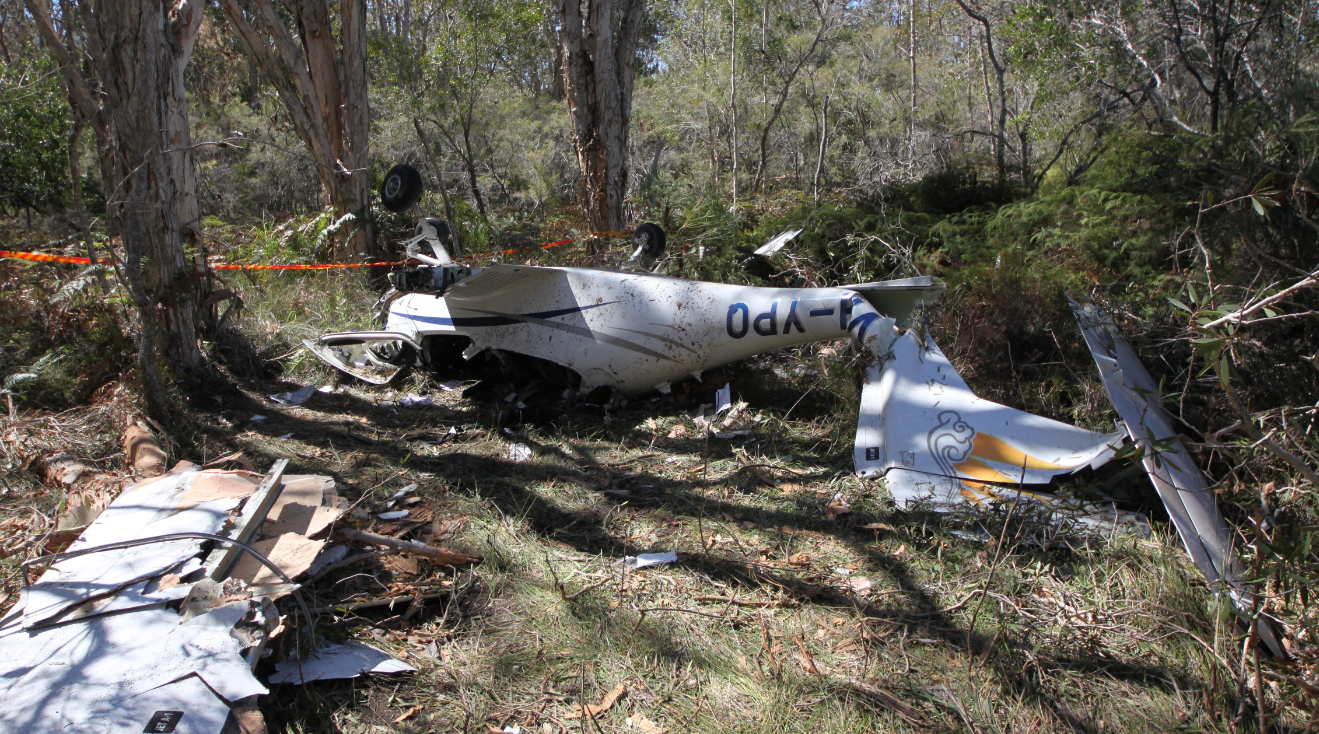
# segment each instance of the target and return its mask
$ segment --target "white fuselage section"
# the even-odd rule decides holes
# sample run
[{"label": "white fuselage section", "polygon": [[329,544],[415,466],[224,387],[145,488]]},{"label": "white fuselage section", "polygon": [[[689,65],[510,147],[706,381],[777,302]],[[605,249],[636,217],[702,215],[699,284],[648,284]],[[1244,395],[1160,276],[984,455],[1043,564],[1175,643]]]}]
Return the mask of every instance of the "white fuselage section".
[{"label": "white fuselage section", "polygon": [[538,357],[570,367],[581,376],[583,390],[607,384],[629,395],[643,394],[722,365],[787,346],[856,336],[864,341],[880,333],[879,315],[869,301],[850,288],[782,289],[712,283],[647,274],[573,268],[494,266],[456,284],[443,295],[408,293],[390,303],[385,329],[420,341],[427,335],[463,335],[472,339],[477,350],[489,348]]}]

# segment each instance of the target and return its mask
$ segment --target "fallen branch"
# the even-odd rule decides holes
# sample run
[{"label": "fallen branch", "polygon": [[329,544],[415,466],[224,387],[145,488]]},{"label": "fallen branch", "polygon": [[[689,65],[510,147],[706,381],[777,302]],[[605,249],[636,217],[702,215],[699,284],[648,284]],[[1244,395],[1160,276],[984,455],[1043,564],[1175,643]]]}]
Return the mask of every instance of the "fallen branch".
[{"label": "fallen branch", "polygon": [[450,595],[450,591],[437,592],[439,593],[410,595],[339,605],[331,605],[311,610],[313,614],[319,613],[344,612],[405,603],[413,604]]},{"label": "fallen branch", "polygon": [[838,674],[813,658],[800,654],[793,655],[806,671],[813,672],[822,679],[827,680],[836,686],[867,696],[892,710],[913,726],[926,727],[930,724],[921,712],[910,706],[895,695],[884,689],[849,676]]},{"label": "fallen branch", "polygon": [[150,478],[162,475],[166,470],[168,457],[145,423],[139,421],[130,423],[126,426],[122,439],[126,462],[139,477]]},{"label": "fallen branch", "polygon": [[369,551],[347,557],[339,561],[330,564],[319,570],[315,575],[308,578],[304,581],[304,585],[308,585],[321,578],[332,571],[364,561],[381,558],[403,552],[394,548],[381,551]]},{"label": "fallen branch", "polygon": [[419,542],[402,540],[363,531],[348,529],[339,529],[336,534],[340,539],[385,547],[428,558],[442,565],[461,566],[473,565],[482,561],[481,557],[433,548]]},{"label": "fallen branch", "polygon": [[1253,417],[1241,401],[1226,375],[1219,371],[1220,383],[1231,406],[1241,419],[1241,426],[1255,441],[1255,445],[1261,445],[1286,462],[1299,472],[1313,485],[1319,487],[1319,475],[1304,460],[1270,440],[1273,431],[1267,436],[1254,425]]},{"label": "fallen branch", "polygon": [[1210,329],[1229,322],[1239,322],[1246,316],[1279,301],[1296,292],[1319,283],[1319,270],[1272,296],[1263,299],[1247,307],[1240,309],[1208,323],[1201,328]]},{"label": "fallen branch", "polygon": [[693,600],[700,602],[724,603],[744,607],[762,608],[779,607],[795,608],[799,605],[794,601],[785,600],[759,601],[745,601],[736,599],[732,597],[707,595],[696,595]]}]

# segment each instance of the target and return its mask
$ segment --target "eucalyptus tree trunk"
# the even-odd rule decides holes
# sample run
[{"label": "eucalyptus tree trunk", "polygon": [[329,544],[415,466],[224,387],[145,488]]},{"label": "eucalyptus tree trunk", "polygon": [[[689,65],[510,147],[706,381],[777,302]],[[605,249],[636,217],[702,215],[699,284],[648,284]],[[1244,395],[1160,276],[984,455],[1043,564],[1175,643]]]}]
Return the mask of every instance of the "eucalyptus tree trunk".
[{"label": "eucalyptus tree trunk", "polygon": [[637,44],[645,8],[645,0],[588,0],[584,7],[582,0],[556,0],[560,19],[558,35],[563,48],[565,90],[573,126],[574,143],[583,180],[584,205],[590,227],[595,231],[617,231],[625,224],[624,204],[627,188],[628,146]]},{"label": "eucalyptus tree trunk", "polygon": [[203,362],[197,336],[203,326],[207,292],[206,267],[201,242],[195,166],[189,129],[184,75],[203,16],[202,0],[187,0],[174,6],[166,0],[106,0],[89,8],[89,51],[99,77],[114,136],[115,187],[108,198],[108,214],[119,223],[125,254],[125,275],[141,316],[143,332],[139,350],[142,371],[149,384],[155,373],[155,329],[164,337],[162,354],[170,365],[192,370]]},{"label": "eucalyptus tree trunk", "polygon": [[[122,273],[140,316],[139,369],[145,385],[148,411],[159,418],[167,418],[157,368],[157,355],[174,368],[189,372],[203,363],[198,337],[207,319],[208,279],[202,244],[184,76],[203,17],[203,0],[79,0],[76,6],[86,31],[83,49],[56,34],[48,9],[41,0],[25,0],[43,41],[60,66],[68,96],[78,118],[92,123],[107,196],[107,212],[111,227],[122,235],[124,252]],[[62,12],[62,26],[72,20]]]},{"label": "eucalyptus tree trunk", "polygon": [[[337,25],[328,0],[288,0],[278,8],[269,0],[255,0],[243,5],[236,0],[218,0],[245,49],[281,97],[294,128],[315,162],[325,202],[342,215],[352,214],[356,220],[351,235],[337,242],[335,255],[338,260],[359,259],[372,254],[374,237],[370,209],[370,188],[367,173],[368,157],[369,113],[366,76],[366,0],[339,0]],[[285,23],[281,7],[294,24],[292,31]]]}]

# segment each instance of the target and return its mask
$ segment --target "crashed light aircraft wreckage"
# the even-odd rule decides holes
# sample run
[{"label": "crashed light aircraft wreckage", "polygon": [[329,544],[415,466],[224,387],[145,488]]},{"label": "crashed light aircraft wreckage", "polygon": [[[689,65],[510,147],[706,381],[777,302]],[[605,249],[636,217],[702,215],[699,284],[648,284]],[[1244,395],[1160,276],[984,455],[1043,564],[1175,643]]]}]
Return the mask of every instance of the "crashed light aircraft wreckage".
[{"label": "crashed light aircraft wreckage", "polygon": [[[1096,307],[1073,304],[1083,332],[1124,426],[1104,435],[977,398],[933,341],[908,329],[913,311],[936,301],[946,285],[930,276],[821,288],[771,288],[697,281],[638,271],[497,264],[481,268],[457,264],[447,251],[448,227],[441,219],[423,219],[406,247],[423,266],[393,275],[394,286],[376,305],[382,330],[327,334],[305,345],[330,365],[374,384],[385,384],[416,360],[432,368],[487,353],[528,357],[569,371],[564,398],[610,389],[627,398],[668,391],[673,384],[736,361],[791,346],[850,337],[877,357],[865,376],[855,446],[855,471],[860,477],[883,478],[899,507],[920,503],[942,510],[1022,500],[1062,526],[1105,535],[1121,528],[1148,535],[1145,517],[1102,504],[1060,499],[1042,490],[1056,477],[1103,465],[1124,449],[1139,456],[1191,556],[1216,592],[1225,586],[1238,610],[1250,610],[1251,602],[1231,552],[1231,532],[1161,405],[1152,380],[1114,325]],[[381,196],[387,208],[402,212],[420,198],[420,178],[397,166],[387,177]],[[630,260],[649,268],[663,252],[665,233],[655,224],[641,224],[631,236],[637,249]],[[753,253],[762,257],[783,247],[798,232],[785,232]],[[1264,640],[1284,657],[1271,633]]]}]

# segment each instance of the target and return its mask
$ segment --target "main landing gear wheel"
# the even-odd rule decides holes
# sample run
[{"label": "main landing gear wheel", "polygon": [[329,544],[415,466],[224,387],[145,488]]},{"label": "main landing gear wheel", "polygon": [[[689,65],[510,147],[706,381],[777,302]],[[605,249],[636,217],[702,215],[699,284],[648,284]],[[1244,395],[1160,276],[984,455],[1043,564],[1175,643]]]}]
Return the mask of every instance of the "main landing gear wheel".
[{"label": "main landing gear wheel", "polygon": [[420,173],[414,168],[406,164],[399,164],[391,168],[385,178],[380,191],[381,203],[389,210],[395,212],[402,212],[412,207],[419,201],[424,189],[423,183]]},{"label": "main landing gear wheel", "polygon": [[652,223],[643,223],[638,225],[631,236],[633,246],[639,248],[641,257],[652,262],[660,257],[666,246],[666,235],[664,231],[659,225]]}]

